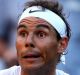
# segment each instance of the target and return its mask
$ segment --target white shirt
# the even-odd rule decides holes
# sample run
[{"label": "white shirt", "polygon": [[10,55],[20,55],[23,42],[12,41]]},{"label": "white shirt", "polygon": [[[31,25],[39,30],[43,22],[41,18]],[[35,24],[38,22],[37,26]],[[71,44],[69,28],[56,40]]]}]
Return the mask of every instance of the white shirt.
[{"label": "white shirt", "polygon": [[[0,71],[0,75],[21,75],[21,67],[19,66],[14,66],[8,69],[2,70]],[[56,70],[56,75],[70,75],[66,73],[64,73],[64,72],[60,70]]]}]

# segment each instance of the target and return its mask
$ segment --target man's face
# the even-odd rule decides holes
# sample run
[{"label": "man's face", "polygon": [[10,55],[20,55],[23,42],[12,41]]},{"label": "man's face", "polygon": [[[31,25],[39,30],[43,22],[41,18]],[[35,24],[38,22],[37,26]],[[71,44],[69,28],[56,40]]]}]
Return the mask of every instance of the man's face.
[{"label": "man's face", "polygon": [[17,33],[16,46],[18,55],[18,59],[20,64],[22,68],[27,69],[31,69],[35,68],[33,69],[39,68],[47,64],[48,65],[51,61],[54,65],[56,61],[57,63],[57,59],[58,53],[57,54],[58,48],[58,42],[56,37],[56,33],[51,26],[51,25],[44,20],[39,18],[31,17],[27,17],[29,18],[26,18],[22,20],[21,21],[19,24],[18,28],[17,29]]}]

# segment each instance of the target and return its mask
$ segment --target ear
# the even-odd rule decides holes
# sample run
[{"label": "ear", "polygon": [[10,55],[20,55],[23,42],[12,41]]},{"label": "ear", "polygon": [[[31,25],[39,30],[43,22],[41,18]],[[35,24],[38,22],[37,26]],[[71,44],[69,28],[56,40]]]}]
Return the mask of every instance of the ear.
[{"label": "ear", "polygon": [[58,48],[58,53],[59,53],[63,54],[61,53],[65,52],[66,49],[68,45],[68,40],[69,42],[68,37],[64,37],[59,41]]}]

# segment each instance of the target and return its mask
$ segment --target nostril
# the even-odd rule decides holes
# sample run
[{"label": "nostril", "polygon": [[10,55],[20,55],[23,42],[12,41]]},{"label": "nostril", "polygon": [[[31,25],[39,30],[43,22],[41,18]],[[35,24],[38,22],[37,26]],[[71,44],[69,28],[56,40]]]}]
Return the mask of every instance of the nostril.
[{"label": "nostril", "polygon": [[33,44],[29,44],[32,45],[30,46],[34,48],[35,46]]},{"label": "nostril", "polygon": [[34,47],[32,48],[36,47],[32,44],[26,44],[25,47]]},{"label": "nostril", "polygon": [[28,44],[26,44],[25,47],[28,47]]}]

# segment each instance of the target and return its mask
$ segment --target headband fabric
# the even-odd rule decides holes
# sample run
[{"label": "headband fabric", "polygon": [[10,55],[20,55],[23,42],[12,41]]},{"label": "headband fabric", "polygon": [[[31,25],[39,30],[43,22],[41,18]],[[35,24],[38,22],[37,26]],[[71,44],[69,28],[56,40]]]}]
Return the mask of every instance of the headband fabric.
[{"label": "headband fabric", "polygon": [[45,20],[46,21],[52,25],[57,31],[60,35],[61,37],[65,37],[66,35],[66,25],[60,16],[59,16],[55,13],[45,8],[44,10],[41,6],[33,6],[28,8],[22,13],[22,14],[18,22],[18,24],[19,24],[21,20],[27,17],[31,17],[30,16],[34,17],[38,17]]}]

